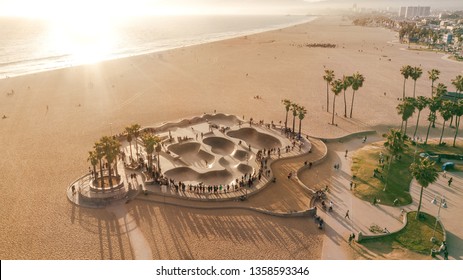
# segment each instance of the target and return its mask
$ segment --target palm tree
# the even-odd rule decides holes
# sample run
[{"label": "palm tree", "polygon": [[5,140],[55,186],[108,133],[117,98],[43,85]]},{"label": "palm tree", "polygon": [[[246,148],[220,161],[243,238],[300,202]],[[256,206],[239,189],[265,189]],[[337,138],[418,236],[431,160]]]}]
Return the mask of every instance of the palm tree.
[{"label": "palm tree", "polygon": [[[460,94],[459,93],[463,91],[463,77],[462,75],[458,75],[455,79],[452,80],[452,84],[454,85],[456,89],[456,93],[454,97],[454,102],[457,102],[458,98]],[[448,126],[452,127],[453,121],[453,116],[452,114],[450,125]]]},{"label": "palm tree", "polygon": [[100,187],[103,188],[104,188],[104,182],[103,169],[103,165],[102,161],[104,157],[104,152],[102,144],[103,143],[97,142],[94,145],[94,149],[96,153],[96,156],[99,162],[100,176]]},{"label": "palm tree", "polygon": [[384,191],[386,190],[388,182],[390,167],[391,164],[393,159],[397,157],[400,153],[402,153],[406,145],[405,144],[405,140],[406,136],[401,131],[394,129],[389,129],[391,130],[387,133],[382,136],[386,138],[386,140],[383,145],[384,145],[390,156],[389,158],[388,169],[388,174],[387,174],[385,186],[383,190]]},{"label": "palm tree", "polygon": [[423,190],[433,183],[437,181],[438,174],[435,167],[435,163],[428,158],[424,158],[416,162],[412,163],[410,167],[410,171],[412,175],[421,187],[419,204],[418,206],[416,218],[419,219],[420,213],[422,202]]},{"label": "palm tree", "polygon": [[335,107],[335,103],[337,95],[342,91],[343,87],[343,85],[342,80],[338,79],[336,80],[334,80],[331,84],[331,90],[333,93],[334,94],[333,99],[333,104],[332,121],[332,125],[334,125]]},{"label": "palm tree", "polygon": [[303,106],[299,106],[298,109],[299,126],[299,132],[298,134],[300,139],[301,135],[301,125],[302,121],[305,117],[305,116],[307,113],[307,111],[305,107]]},{"label": "palm tree", "polygon": [[458,103],[455,104],[454,112],[456,117],[456,122],[455,120],[456,125],[456,129],[453,142],[453,147],[457,146],[456,145],[456,139],[459,131],[460,119],[463,114],[463,99],[460,99]]},{"label": "palm tree", "polygon": [[143,135],[142,140],[144,147],[145,145],[145,150],[147,154],[148,160],[148,169],[151,173],[152,165],[152,155],[155,150],[155,147],[160,141],[158,137],[150,133],[147,133]]},{"label": "palm tree", "polygon": [[96,151],[89,151],[88,159],[87,159],[91,164],[93,168],[94,180],[96,180],[98,176],[97,175],[96,166],[98,163],[98,159]]},{"label": "palm tree", "polygon": [[428,116],[429,125],[428,126],[426,137],[424,144],[425,145],[427,145],[427,142],[431,126],[431,124],[435,122],[436,117],[435,113],[430,112],[430,114]]},{"label": "palm tree", "polygon": [[413,67],[411,72],[410,75],[411,77],[414,81],[414,87],[413,98],[415,98],[416,84],[417,79],[421,77],[422,73],[422,69],[419,67]]},{"label": "palm tree", "polygon": [[419,123],[420,115],[422,110],[427,107],[428,101],[428,99],[427,98],[423,96],[420,96],[416,98],[414,103],[415,107],[418,111],[418,113],[416,125],[415,130],[413,136],[413,138],[415,138],[417,131]]},{"label": "palm tree", "polygon": [[131,164],[133,160],[132,147],[131,143],[133,139],[132,134],[133,136],[132,127],[130,126],[128,127],[126,127],[125,130],[127,134],[127,141],[129,142],[130,150],[130,160],[131,162],[130,161]]},{"label": "palm tree", "polygon": [[[402,117],[402,121],[400,131],[404,131],[403,133],[406,137],[406,132],[408,124],[408,120],[413,114],[415,110],[414,101],[414,99],[408,97],[403,100],[396,108],[398,113]],[[405,130],[404,127],[404,122],[405,124]]]},{"label": "palm tree", "polygon": [[429,71],[428,70],[429,78],[432,82],[431,89],[431,97],[433,97],[434,93],[434,82],[439,79],[440,71],[436,69],[433,69]]},{"label": "palm tree", "polygon": [[409,65],[404,65],[403,67],[402,65],[401,71],[400,69],[402,75],[404,76],[403,91],[403,99],[405,99],[405,88],[406,80],[410,77],[412,69],[413,68]]},{"label": "palm tree", "polygon": [[[120,149],[120,143],[112,137],[104,136],[100,139],[100,142],[103,148],[105,158],[107,162],[108,166],[109,182],[111,188],[113,186],[112,177],[112,167],[113,161],[117,159],[117,157],[120,152],[119,147]],[[116,176],[117,174],[117,161],[115,166]]]},{"label": "palm tree", "polygon": [[346,90],[351,86],[352,82],[352,77],[343,75],[342,81],[342,85],[344,101],[344,117],[347,117],[347,111],[346,94]]},{"label": "palm tree", "polygon": [[292,132],[294,135],[295,129],[295,119],[298,113],[298,111],[299,105],[295,103],[294,103],[292,104],[291,105],[291,110],[293,114],[293,121]]},{"label": "palm tree", "polygon": [[334,79],[335,78],[334,71],[332,70],[327,70],[329,69],[325,70],[325,76],[324,74],[323,78],[327,83],[327,88],[326,92],[327,96],[327,112],[329,112],[329,86]]},{"label": "palm tree", "polygon": [[439,109],[441,115],[444,120],[442,128],[441,137],[440,135],[439,145],[440,143],[441,145],[445,127],[445,122],[449,120],[453,114],[453,102],[448,100],[447,100],[443,102],[441,107],[440,110]]},{"label": "palm tree", "polygon": [[[138,124],[132,124],[130,127],[130,129],[132,133],[133,137],[135,137],[135,138],[136,154],[138,155],[139,152],[138,147],[138,137],[140,136],[140,132],[141,126]],[[138,156],[137,159],[138,161]]]},{"label": "palm tree", "polygon": [[363,75],[357,72],[358,73],[353,74],[352,79],[352,84],[351,84],[353,91],[351,106],[350,114],[350,118],[352,118],[353,107],[354,103],[355,92],[361,87],[363,86],[363,81],[364,83],[365,79]]},{"label": "palm tree", "polygon": [[288,113],[291,107],[292,102],[288,99],[285,99],[281,100],[281,101],[285,107],[286,112],[285,121],[285,132],[287,131],[287,127]]},{"label": "palm tree", "polygon": [[463,92],[463,76],[461,75],[457,75],[455,79],[452,80],[452,84],[455,86],[457,94],[456,93],[454,101],[457,101],[457,95],[459,95],[459,93]]},{"label": "palm tree", "polygon": [[436,92],[435,96],[434,96],[436,100],[435,99],[431,105],[430,103],[430,111],[434,113],[435,117],[433,123],[432,122],[432,127],[435,128],[435,120],[437,119],[437,115],[436,113],[440,108],[442,105],[442,98],[447,92],[447,88],[444,84],[440,83],[439,83],[436,88]]}]

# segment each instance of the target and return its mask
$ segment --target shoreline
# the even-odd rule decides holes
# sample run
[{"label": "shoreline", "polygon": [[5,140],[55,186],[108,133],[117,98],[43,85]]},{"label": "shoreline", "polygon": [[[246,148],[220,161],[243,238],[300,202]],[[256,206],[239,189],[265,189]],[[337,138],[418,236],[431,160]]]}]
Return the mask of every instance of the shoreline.
[{"label": "shoreline", "polygon": [[[296,26],[306,24],[316,19],[318,16],[310,15],[297,15],[295,16],[305,17],[305,19],[290,23],[282,24],[265,28],[257,28],[243,31],[212,33],[208,35],[206,39],[202,39],[202,36],[196,35],[198,37],[186,38],[175,38],[169,39],[175,42],[173,46],[165,47],[160,47],[157,49],[142,51],[128,52],[130,53],[122,52],[117,52],[113,54],[109,54],[108,57],[96,61],[90,62],[74,63],[65,61],[63,65],[54,67],[52,66],[44,69],[40,69],[25,71],[15,74],[15,72],[3,72],[0,76],[0,80],[13,78],[35,74],[52,71],[76,67],[93,65],[110,61],[134,57],[149,55],[154,55],[169,51],[222,41],[269,32]],[[193,43],[181,44],[177,43],[185,41],[196,41]],[[52,57],[66,57],[66,54],[57,54]],[[38,58],[30,60],[34,61],[44,60],[47,58]],[[232,32],[234,34],[227,35]]]}]

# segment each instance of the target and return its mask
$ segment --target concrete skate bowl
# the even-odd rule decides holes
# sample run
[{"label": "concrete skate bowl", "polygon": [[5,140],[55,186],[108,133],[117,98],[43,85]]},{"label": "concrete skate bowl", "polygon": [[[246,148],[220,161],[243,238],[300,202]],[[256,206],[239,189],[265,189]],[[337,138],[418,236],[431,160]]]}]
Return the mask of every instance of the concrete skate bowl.
[{"label": "concrete skate bowl", "polygon": [[237,117],[232,115],[227,115],[220,113],[219,114],[211,115],[210,114],[204,115],[204,118],[208,120],[209,122],[220,125],[227,126],[231,126],[235,125],[239,123],[239,121]]},{"label": "concrete skate bowl", "polygon": [[240,139],[244,141],[252,147],[259,149],[266,149],[277,148],[282,146],[280,140],[273,136],[265,133],[262,133],[251,127],[242,128],[237,130],[230,131],[226,134],[229,136]]},{"label": "concrete skate bowl", "polygon": [[203,143],[211,147],[211,151],[216,154],[218,154],[224,156],[232,154],[235,149],[235,144],[231,141],[225,138],[221,137],[210,137],[203,139]]},{"label": "concrete skate bowl", "polygon": [[253,170],[254,169],[250,166],[249,165],[240,163],[236,168],[240,173],[245,174],[252,174]]},{"label": "concrete skate bowl", "polygon": [[209,171],[204,173],[200,173],[188,167],[177,167],[169,170],[164,173],[165,176],[176,181],[189,182],[189,181],[194,182],[201,182],[207,185],[212,185],[229,184],[234,180],[233,175],[229,171],[225,170],[217,170]]},{"label": "concrete skate bowl", "polygon": [[254,156],[250,153],[246,151],[242,150],[236,150],[234,154],[233,155],[234,158],[240,161],[247,161],[252,159],[253,157]]},{"label": "concrete skate bowl", "polygon": [[183,143],[178,143],[168,146],[168,150],[173,153],[179,156],[180,158],[188,163],[202,161],[206,161],[209,163],[214,162],[215,156],[201,149],[201,144],[197,142],[185,142]]}]

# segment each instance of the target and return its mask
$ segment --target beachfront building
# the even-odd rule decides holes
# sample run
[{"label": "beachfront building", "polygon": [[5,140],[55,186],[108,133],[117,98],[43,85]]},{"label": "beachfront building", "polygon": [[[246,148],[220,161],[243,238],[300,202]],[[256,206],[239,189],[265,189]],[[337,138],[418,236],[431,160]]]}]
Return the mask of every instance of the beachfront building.
[{"label": "beachfront building", "polygon": [[399,11],[399,17],[410,19],[417,17],[425,17],[430,15],[430,6],[423,6],[425,7],[419,6],[411,6],[407,7],[401,7]]},{"label": "beachfront building", "polygon": [[443,37],[443,43],[446,44],[451,44],[452,42],[453,37],[452,33],[446,33],[448,34],[444,34]]}]

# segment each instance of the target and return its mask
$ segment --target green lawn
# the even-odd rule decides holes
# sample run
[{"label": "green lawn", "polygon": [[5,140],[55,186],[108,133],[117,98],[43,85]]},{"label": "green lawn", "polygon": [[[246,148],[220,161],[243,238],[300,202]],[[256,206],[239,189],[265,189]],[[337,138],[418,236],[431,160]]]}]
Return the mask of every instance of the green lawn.
[{"label": "green lawn", "polygon": [[441,225],[438,223],[435,231],[436,243],[431,242],[430,240],[433,235],[436,219],[435,217],[423,212],[421,219],[416,219],[416,212],[411,212],[407,214],[408,222],[404,229],[388,236],[362,241],[362,244],[368,247],[369,244],[380,243],[384,243],[389,244],[392,248],[395,245],[399,245],[409,250],[423,254],[430,254],[431,249],[437,249],[440,245],[443,239],[443,233]]},{"label": "green lawn", "polygon": [[[352,172],[356,186],[353,191],[356,196],[364,200],[372,202],[374,198],[378,198],[380,204],[393,205],[394,199],[398,200],[397,206],[406,205],[412,202],[410,197],[409,188],[412,177],[409,171],[409,167],[415,159],[418,160],[421,152],[428,152],[454,154],[463,154],[463,141],[457,142],[457,147],[447,146],[438,146],[436,141],[429,141],[427,146],[421,145],[416,146],[407,141],[407,146],[399,160],[393,160],[389,170],[387,161],[382,165],[379,164],[380,153],[387,154],[382,141],[370,144],[357,151],[353,156]],[[455,169],[459,171],[463,170],[462,164],[456,164]],[[373,177],[374,169],[378,169],[380,172],[377,177]],[[436,169],[441,171],[441,164],[436,164]]]}]

